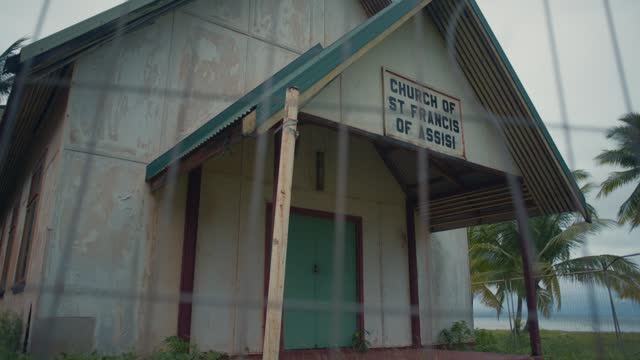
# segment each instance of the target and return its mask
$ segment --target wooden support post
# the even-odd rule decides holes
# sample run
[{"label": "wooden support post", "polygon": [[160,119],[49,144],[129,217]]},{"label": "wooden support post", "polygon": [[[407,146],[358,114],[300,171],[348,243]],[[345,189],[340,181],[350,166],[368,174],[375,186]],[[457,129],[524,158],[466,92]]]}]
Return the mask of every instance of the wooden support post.
[{"label": "wooden support post", "polygon": [[531,354],[535,359],[542,356],[541,344],[537,308],[536,285],[536,279],[535,272],[533,268],[534,256],[533,252],[535,251],[524,234],[529,232],[526,219],[518,219],[519,231],[520,232],[519,239],[523,264],[524,282],[528,317],[527,324],[529,334],[531,350]]},{"label": "wooden support post", "polygon": [[406,205],[406,225],[408,249],[409,287],[411,311],[411,324],[412,346],[417,347],[422,347],[419,307],[419,295],[417,261],[417,249],[415,229],[415,201],[407,198],[405,203]]},{"label": "wooden support post", "polygon": [[[178,336],[185,340],[189,341],[190,337],[192,310],[192,301],[191,297],[193,293],[194,285],[195,261],[198,224],[200,194],[202,170],[200,166],[190,171],[188,178],[187,198],[185,210],[185,219],[181,270],[180,287],[181,299],[179,303],[178,316]],[[182,298],[187,297],[188,299]]]},{"label": "wooden support post", "polygon": [[271,256],[269,275],[265,329],[263,348],[263,360],[275,360],[279,358],[282,317],[282,307],[283,303],[286,260],[292,180],[294,163],[295,145],[297,134],[298,101],[299,93],[298,89],[292,87],[287,90],[284,109],[285,116],[283,120],[277,181],[273,212],[274,217]]}]

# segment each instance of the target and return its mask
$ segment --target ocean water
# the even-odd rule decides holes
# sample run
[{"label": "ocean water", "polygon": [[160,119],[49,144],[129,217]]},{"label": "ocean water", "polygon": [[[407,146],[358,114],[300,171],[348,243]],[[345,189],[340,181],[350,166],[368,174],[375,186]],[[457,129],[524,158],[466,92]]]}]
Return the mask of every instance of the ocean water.
[{"label": "ocean water", "polygon": [[[601,317],[594,322],[590,317],[586,316],[579,317],[569,316],[553,316],[550,318],[545,318],[541,317],[539,321],[541,329],[570,331],[593,332],[614,332],[613,322],[610,317],[606,318]],[[496,329],[509,330],[510,328],[507,316],[501,316],[499,320],[495,316],[474,316],[474,328],[479,329]],[[620,328],[624,332],[640,332],[640,318],[619,317]]]},{"label": "ocean water", "polygon": [[[610,301],[606,289],[602,287],[595,286],[591,289],[584,285],[561,280],[562,298],[560,310],[554,305],[554,310],[548,318],[539,315],[540,328],[551,330],[578,331],[591,332],[614,331]],[[640,332],[640,304],[628,299],[622,299],[614,295],[612,299],[622,332]],[[474,327],[486,329],[510,329],[507,308],[498,319],[494,310],[483,305],[476,297],[473,302],[474,320]],[[526,301],[523,305],[524,310],[523,319],[526,319]]]}]

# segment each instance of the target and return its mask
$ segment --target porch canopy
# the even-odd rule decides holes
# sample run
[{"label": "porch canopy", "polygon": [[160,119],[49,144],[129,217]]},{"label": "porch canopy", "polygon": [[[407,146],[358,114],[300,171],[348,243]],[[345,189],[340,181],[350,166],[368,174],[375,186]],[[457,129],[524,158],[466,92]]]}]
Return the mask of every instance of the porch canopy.
[{"label": "porch canopy", "polygon": [[[345,70],[415,15],[422,11],[431,17],[442,37],[453,42],[457,62],[479,102],[496,122],[513,161],[523,176],[516,176],[528,215],[535,215],[577,211],[589,222],[584,198],[563,159],[477,5],[474,1],[456,2],[449,0],[403,0],[392,3],[327,48],[317,45],[303,54],[154,160],[146,167],[146,180],[155,188],[162,186],[168,176],[187,172],[197,167],[207,159],[220,153],[245,136],[256,136],[272,129],[284,116],[285,93],[290,86],[300,89],[299,104],[301,108]],[[387,167],[416,207],[428,206],[431,231],[439,231],[507,220],[516,218],[511,186],[505,173],[428,149],[428,173],[429,204],[418,204],[417,146],[351,127],[351,134],[370,138]],[[339,126],[334,120],[300,112],[300,123],[310,122],[331,127]]]}]

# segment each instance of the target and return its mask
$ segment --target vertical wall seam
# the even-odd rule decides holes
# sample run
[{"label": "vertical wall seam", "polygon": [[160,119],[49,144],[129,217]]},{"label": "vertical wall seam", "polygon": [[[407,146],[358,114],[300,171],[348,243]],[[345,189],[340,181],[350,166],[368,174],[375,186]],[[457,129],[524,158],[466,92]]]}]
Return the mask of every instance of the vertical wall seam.
[{"label": "vertical wall seam", "polygon": [[[383,259],[383,244],[382,237],[379,230],[377,233],[378,247],[379,290],[380,296],[380,310],[379,308],[380,316],[381,332],[380,345],[384,347],[386,344],[386,340],[384,302],[384,283],[383,276],[384,272]],[[377,223],[381,224],[382,219],[380,206],[377,203]]]},{"label": "vertical wall seam", "polygon": [[171,13],[171,22],[170,31],[169,48],[167,56],[167,68],[163,94],[162,96],[163,106],[163,112],[161,116],[161,132],[160,137],[162,141],[161,148],[156,150],[160,153],[164,150],[164,146],[167,142],[168,138],[167,132],[168,124],[168,99],[169,83],[169,79],[171,75],[171,68],[173,56],[175,31],[176,11],[174,8]]}]

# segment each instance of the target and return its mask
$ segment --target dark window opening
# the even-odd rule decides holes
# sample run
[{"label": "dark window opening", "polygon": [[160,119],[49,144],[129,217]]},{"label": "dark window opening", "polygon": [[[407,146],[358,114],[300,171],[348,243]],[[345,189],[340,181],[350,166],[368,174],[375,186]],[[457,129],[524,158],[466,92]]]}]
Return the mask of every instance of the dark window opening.
[{"label": "dark window opening", "polygon": [[19,212],[20,193],[13,208],[11,216],[11,220],[7,238],[6,248],[2,265],[2,272],[0,280],[0,297],[3,296],[5,291],[12,251],[15,236],[15,232],[17,225],[17,220]]},{"label": "dark window opening", "polygon": [[26,278],[30,255],[31,246],[34,236],[36,217],[42,180],[43,170],[44,156],[37,164],[32,176],[29,194],[26,207],[26,213],[22,238],[18,255],[18,260],[15,272],[14,285],[11,290],[15,293],[23,292],[26,282]]}]

